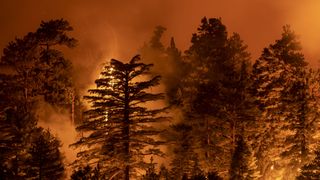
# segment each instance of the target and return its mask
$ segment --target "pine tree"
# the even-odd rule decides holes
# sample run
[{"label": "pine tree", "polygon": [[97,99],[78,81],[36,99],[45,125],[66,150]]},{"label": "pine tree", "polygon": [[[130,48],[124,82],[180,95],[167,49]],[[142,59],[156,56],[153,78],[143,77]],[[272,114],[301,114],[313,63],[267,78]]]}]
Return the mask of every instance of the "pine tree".
[{"label": "pine tree", "polygon": [[[255,63],[253,71],[253,81],[255,82],[253,86],[257,104],[261,111],[261,116],[259,121],[261,129],[259,144],[257,146],[259,164],[261,172],[264,176],[271,176],[270,171],[275,163],[279,169],[285,170],[287,174],[295,174],[292,170],[292,166],[288,166],[286,160],[281,158],[286,157],[289,163],[297,164],[294,162],[301,149],[307,149],[306,145],[311,142],[302,142],[305,141],[303,130],[306,132],[314,128],[310,123],[309,130],[305,130],[307,124],[306,119],[310,110],[306,109],[308,102],[306,94],[308,88],[305,82],[305,69],[306,63],[303,56],[300,43],[297,41],[296,36],[289,26],[285,26],[284,31],[281,38],[264,50],[262,55]],[[302,160],[300,154],[298,160]],[[266,160],[262,157],[268,157]]]},{"label": "pine tree", "polygon": [[41,179],[63,179],[65,170],[63,159],[63,157],[60,151],[61,144],[59,140],[51,134],[49,130],[43,130],[42,128],[38,128],[36,132],[34,132],[31,143],[31,146],[28,152],[30,154],[30,158],[27,161],[29,168],[27,175],[28,178]]},{"label": "pine tree", "polygon": [[85,97],[88,101],[92,103],[90,110],[85,113],[86,118],[82,124],[77,127],[78,131],[84,132],[84,137],[72,145],[77,146],[86,146],[85,150],[78,154],[88,162],[100,162],[102,165],[101,170],[106,174],[108,178],[116,174],[117,178],[127,179],[136,177],[136,170],[146,168],[148,164],[144,161],[144,157],[151,155],[160,156],[164,154],[157,147],[163,143],[155,139],[161,131],[161,129],[156,129],[154,125],[167,119],[166,117],[159,115],[166,109],[150,109],[145,106],[146,103],[162,99],[164,95],[160,93],[156,94],[148,92],[150,88],[159,84],[160,76],[155,76],[148,80],[138,80],[149,73],[153,64],[145,64],[140,61],[140,56],[136,56],[131,59],[129,63],[123,63],[113,58],[110,63],[106,65],[100,75],[100,78],[95,81],[97,88],[88,90],[91,95]]},{"label": "pine tree", "polygon": [[194,133],[197,137],[197,145],[202,152],[200,154],[200,162],[207,172],[214,171],[218,171],[226,177],[230,162],[231,156],[235,148],[236,141],[235,140],[236,135],[242,133],[247,126],[246,132],[251,130],[254,123],[254,117],[250,94],[246,91],[249,85],[250,54],[246,51],[247,47],[243,42],[238,34],[235,33],[229,38],[226,29],[220,19],[213,18],[209,19],[203,18],[197,33],[193,35],[191,47],[186,51],[187,59],[187,63],[191,70],[182,82],[183,109],[185,114],[185,121],[191,123],[194,128]]},{"label": "pine tree", "polygon": [[[31,135],[35,128],[37,120],[34,114],[30,112],[26,112],[23,105],[22,107],[9,108],[5,110],[0,123],[1,132],[0,135],[0,143],[1,141],[0,149],[1,153],[0,158],[2,166],[6,171],[4,177],[0,177],[2,179],[23,179],[27,175],[27,171],[28,165],[26,161],[29,155],[26,151],[30,144]],[[0,170],[3,171],[3,169]]]},{"label": "pine tree", "polygon": [[181,101],[181,93],[179,93],[180,89],[181,89],[180,85],[181,85],[180,81],[186,74],[186,66],[182,59],[181,53],[179,49],[177,48],[173,37],[171,38],[169,46],[166,49],[165,46],[161,41],[162,36],[167,29],[161,26],[157,26],[154,31],[150,41],[143,46],[140,50],[141,54],[143,58],[146,62],[155,63],[155,68],[151,71],[156,74],[160,74],[162,77],[162,83],[164,84],[168,102],[171,105],[180,105]]},{"label": "pine tree", "polygon": [[311,152],[315,150],[318,139],[316,139],[316,132],[318,128],[319,117],[319,106],[317,102],[318,97],[318,80],[317,73],[307,69],[305,60],[301,51],[301,46],[296,37],[293,31],[291,31],[289,26],[285,26],[281,41],[276,42],[281,45],[276,47],[281,50],[284,61],[291,65],[293,68],[293,73],[291,81],[291,85],[284,94],[284,102],[286,106],[288,114],[286,120],[289,125],[285,128],[292,132],[286,136],[285,149],[282,153],[282,158],[289,161],[286,163],[285,176],[293,178],[298,174],[298,169],[311,159],[313,155]]},{"label": "pine tree", "polygon": [[182,102],[182,108],[184,115],[184,122],[191,125],[193,128],[193,134],[196,138],[194,146],[202,151],[199,154],[200,165],[207,171],[212,171],[216,170],[215,167],[223,167],[219,163],[223,161],[220,159],[216,161],[218,157],[224,157],[217,154],[224,150],[217,146],[220,139],[214,136],[217,129],[216,127],[220,125],[216,118],[212,117],[216,115],[218,109],[214,100],[218,94],[218,83],[221,78],[222,68],[219,67],[224,62],[226,57],[225,55],[227,40],[227,35],[226,28],[222,23],[220,19],[212,18],[209,19],[203,18],[197,32],[192,36],[190,48],[185,52],[186,56],[186,66],[189,71],[186,74],[181,81]]},{"label": "pine tree", "polygon": [[13,74],[16,74],[18,82],[23,89],[23,93],[26,101],[30,101],[30,98],[36,97],[40,95],[43,95],[46,101],[52,104],[60,104],[65,103],[67,96],[67,89],[72,88],[71,69],[71,62],[66,59],[63,55],[63,53],[55,47],[60,46],[74,47],[76,42],[74,38],[67,36],[67,32],[72,30],[72,28],[67,21],[62,19],[58,20],[53,20],[46,22],[42,22],[36,32],[31,32],[22,38],[9,43],[9,44],[3,51],[3,55],[1,58],[1,66],[5,66],[13,70]]},{"label": "pine tree", "polygon": [[72,29],[68,22],[61,19],[41,23],[40,28],[35,32],[31,32],[22,38],[18,38],[14,41],[9,43],[7,47],[3,50],[3,55],[0,61],[0,68],[7,70],[0,73],[0,99],[0,114],[4,117],[1,121],[0,134],[0,140],[2,143],[0,147],[0,151],[5,152],[0,154],[1,164],[10,167],[11,175],[10,179],[26,178],[28,165],[26,162],[28,155],[27,150],[30,145],[32,132],[36,129],[37,119],[35,115],[37,103],[43,96],[48,103],[59,105],[66,102],[66,89],[72,87],[70,72],[71,63],[63,57],[63,53],[54,47],[64,45],[70,47],[74,47],[75,39],[67,37],[67,32]]},{"label": "pine tree", "polygon": [[313,179],[315,180],[320,178],[320,153],[319,151],[315,151],[316,157],[309,163],[303,166],[300,171],[300,175],[297,177],[295,178],[298,180],[308,180]]},{"label": "pine tree", "polygon": [[318,91],[313,87],[317,81],[315,75],[312,71],[308,72],[301,70],[294,75],[296,79],[287,93],[286,99],[287,107],[290,111],[288,119],[289,123],[287,128],[293,132],[286,136],[286,149],[281,154],[283,158],[289,160],[288,167],[286,172],[288,177],[294,177],[298,173],[298,169],[312,158],[313,154],[311,152],[315,150],[317,143],[316,134],[317,132],[319,119],[318,117],[319,113],[317,101],[314,92]]},{"label": "pine tree", "polygon": [[182,96],[181,91],[183,83],[181,81],[187,74],[188,72],[186,63],[183,60],[180,50],[176,47],[175,42],[173,36],[170,41],[170,45],[167,47],[166,52],[168,60],[167,60],[171,67],[164,77],[164,82],[166,89],[165,89],[167,97],[168,100],[170,105],[172,105],[181,106],[182,100]]},{"label": "pine tree", "polygon": [[198,158],[193,145],[195,141],[191,133],[193,128],[189,125],[185,125],[187,124],[179,123],[181,124],[175,124],[171,126],[172,130],[172,134],[168,134],[168,141],[174,143],[172,160],[170,164],[171,168],[171,174],[174,179],[180,179],[185,175],[190,178],[193,174],[194,175],[200,174],[199,169]]},{"label": "pine tree", "polygon": [[256,118],[260,125],[260,127],[255,147],[258,157],[258,165],[259,165],[261,174],[268,177],[268,175],[271,164],[275,162],[279,157],[281,152],[279,148],[280,145],[283,144],[283,135],[279,133],[281,129],[286,125],[284,120],[285,118],[283,112],[282,113],[283,106],[281,103],[282,97],[282,93],[288,82],[288,74],[290,74],[290,69],[285,65],[283,61],[275,57],[274,53],[269,49],[264,49],[263,53],[259,59],[255,63],[253,67],[252,80],[254,82],[252,88],[256,103],[261,112],[261,116]]},{"label": "pine tree", "polygon": [[233,154],[230,171],[230,180],[253,179],[259,179],[260,176],[255,163],[256,161],[254,156],[252,152],[243,138],[243,137],[240,136],[237,141],[237,145],[235,150]]}]

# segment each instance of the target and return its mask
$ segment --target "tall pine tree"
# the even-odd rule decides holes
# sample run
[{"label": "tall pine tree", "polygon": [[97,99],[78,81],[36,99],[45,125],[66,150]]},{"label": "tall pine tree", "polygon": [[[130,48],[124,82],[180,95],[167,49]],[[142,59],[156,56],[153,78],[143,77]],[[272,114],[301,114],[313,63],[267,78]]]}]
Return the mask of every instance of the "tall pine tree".
[{"label": "tall pine tree", "polygon": [[[253,69],[254,95],[262,115],[259,121],[261,129],[260,138],[257,151],[259,156],[258,159],[261,172],[265,176],[270,176],[275,172],[280,170],[285,172],[285,176],[297,174],[297,167],[302,165],[309,155],[309,150],[314,145],[313,134],[315,125],[317,110],[310,104],[314,104],[313,96],[310,92],[308,73],[306,73],[306,62],[301,51],[301,46],[296,36],[289,26],[284,26],[281,38],[264,50],[262,55],[256,62]],[[273,168],[275,164],[277,166],[277,170]],[[269,157],[267,159],[262,157]]]},{"label": "tall pine tree", "polygon": [[[43,97],[46,102],[57,105],[62,105],[67,103],[66,96],[67,89],[72,87],[70,67],[71,69],[71,62],[64,58],[63,53],[57,48],[65,45],[69,47],[74,47],[76,40],[66,34],[73,29],[66,20],[61,19],[42,22],[36,32],[29,33],[22,38],[18,38],[14,41],[9,43],[7,47],[3,50],[3,55],[0,61],[0,69],[4,69],[7,71],[0,73],[0,83],[1,87],[0,94],[0,114],[4,117],[1,123],[0,138],[1,144],[0,148],[3,153],[0,154],[1,164],[8,166],[13,175],[10,179],[26,178],[28,164],[25,162],[30,154],[26,151],[30,146],[31,140],[31,136],[36,129],[37,119],[35,115],[37,102]],[[10,151],[5,148],[9,147]],[[5,179],[7,177],[0,177]]]},{"label": "tall pine tree", "polygon": [[110,63],[105,66],[99,77],[95,82],[98,87],[89,90],[90,95],[84,97],[92,104],[90,109],[85,113],[86,118],[82,124],[77,127],[77,130],[84,132],[84,136],[73,145],[76,146],[86,146],[85,150],[78,154],[88,162],[100,162],[102,165],[101,169],[105,174],[107,178],[113,177],[127,179],[137,177],[136,171],[146,168],[148,164],[144,161],[144,157],[151,155],[159,156],[163,155],[158,146],[163,143],[156,138],[162,130],[156,128],[154,125],[167,119],[159,114],[166,109],[153,109],[147,108],[146,103],[162,99],[164,95],[160,93],[151,93],[150,88],[159,84],[160,76],[155,76],[150,79],[143,80],[150,71],[152,64],[145,64],[140,61],[140,56],[135,56],[127,63],[112,59]]}]

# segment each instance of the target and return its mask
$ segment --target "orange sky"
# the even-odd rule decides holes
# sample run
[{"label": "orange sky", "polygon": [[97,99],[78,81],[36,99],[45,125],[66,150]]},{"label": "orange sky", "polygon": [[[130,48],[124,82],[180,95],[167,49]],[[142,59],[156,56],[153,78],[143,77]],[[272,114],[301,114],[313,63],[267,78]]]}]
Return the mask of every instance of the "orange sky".
[{"label": "orange sky", "polygon": [[229,34],[237,31],[249,46],[249,50],[255,60],[264,47],[280,37],[282,25],[290,24],[300,37],[304,47],[304,52],[309,61],[315,66],[320,56],[320,21],[320,0],[225,0],[104,0],[24,0],[1,0],[0,5],[0,48],[5,47],[7,43],[16,37],[20,37],[31,31],[35,31],[41,20],[47,20],[57,18],[63,18],[69,21],[74,28],[73,34],[79,41],[79,46],[66,54],[73,61],[79,77],[87,77],[93,74],[99,64],[111,57],[126,60],[130,59],[137,51],[150,37],[155,26],[160,25],[167,27],[167,31],[163,41],[168,41],[170,36],[175,36],[177,46],[184,50],[189,46],[191,34],[195,32],[203,16],[212,17],[221,17],[223,22],[227,27]]},{"label": "orange sky", "polygon": [[[67,52],[67,56],[74,64],[76,80],[83,91],[93,84],[93,80],[97,78],[97,73],[102,62],[111,58],[123,60],[128,60],[137,53],[138,49],[149,39],[155,26],[160,25],[168,28],[163,41],[168,41],[171,36],[175,37],[177,46],[183,50],[188,48],[192,33],[196,31],[202,17],[221,17],[223,22],[227,27],[229,34],[237,31],[248,46],[254,60],[258,57],[262,49],[280,37],[283,25],[290,24],[300,37],[308,61],[314,66],[318,66],[317,60],[320,59],[320,0],[193,0],[0,0],[0,56],[5,46],[16,37],[22,37],[28,32],[37,30],[41,20],[61,18],[67,19],[74,28],[73,36],[79,40],[79,46],[73,50]],[[69,135],[59,134],[66,147],[72,142],[74,128],[69,125],[70,132],[54,124],[48,124],[56,132],[67,131]],[[53,112],[48,118],[57,118]],[[70,161],[71,155],[65,152]]]}]

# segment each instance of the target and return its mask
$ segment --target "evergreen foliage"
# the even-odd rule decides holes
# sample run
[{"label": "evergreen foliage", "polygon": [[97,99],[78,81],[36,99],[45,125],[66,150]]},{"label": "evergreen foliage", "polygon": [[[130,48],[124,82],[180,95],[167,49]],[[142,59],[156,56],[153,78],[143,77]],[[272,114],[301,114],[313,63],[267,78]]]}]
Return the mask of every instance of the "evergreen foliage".
[{"label": "evergreen foliage", "polygon": [[63,179],[65,174],[65,169],[62,155],[59,149],[62,146],[59,140],[51,134],[49,130],[43,130],[42,128],[38,128],[33,134],[31,142],[31,146],[28,150],[29,155],[30,153],[30,158],[27,159],[28,166],[28,173],[27,177],[33,179]]},{"label": "evergreen foliage", "polygon": [[300,175],[295,179],[300,180],[315,180],[320,178],[320,152],[318,151],[315,152],[316,156],[311,162],[303,166],[300,171]]},{"label": "evergreen foliage", "polygon": [[71,73],[71,62],[65,59],[62,53],[58,48],[64,45],[70,47],[74,47],[76,40],[70,37],[66,34],[73,29],[66,20],[61,19],[42,22],[36,32],[31,32],[22,38],[16,38],[15,41],[9,43],[7,47],[3,49],[3,54],[0,61],[0,69],[6,70],[0,72],[0,129],[0,151],[1,175],[0,179],[24,179],[32,175],[29,167],[28,160],[35,158],[35,154],[31,154],[30,149],[33,141],[32,137],[37,131],[36,125],[38,120],[36,116],[37,109],[37,104],[42,97],[46,102],[56,105],[63,105],[67,103],[67,89],[72,88]]},{"label": "evergreen foliage", "polygon": [[176,124],[171,126],[173,132],[169,134],[168,133],[168,138],[169,142],[173,142],[174,143],[173,152],[173,158],[170,164],[171,168],[171,174],[174,179],[181,179],[184,175],[190,178],[193,175],[197,175],[201,173],[201,171],[198,162],[198,158],[193,145],[195,142],[193,137],[191,133],[193,128],[189,125],[185,125],[187,124],[179,123],[181,124]]},{"label": "evergreen foliage", "polygon": [[102,163],[101,169],[109,179],[113,174],[117,174],[117,178],[129,179],[129,177],[136,177],[136,171],[139,169],[144,170],[148,164],[144,161],[144,157],[150,155],[162,156],[163,154],[158,147],[163,142],[155,139],[162,130],[156,128],[154,124],[165,121],[167,118],[160,115],[166,109],[148,109],[145,105],[146,103],[162,99],[164,95],[160,93],[150,93],[148,89],[159,84],[160,76],[155,76],[147,80],[138,79],[149,73],[153,64],[145,64],[140,61],[140,56],[136,56],[131,59],[129,63],[123,63],[114,59],[111,60],[110,64],[106,64],[99,78],[95,81],[97,88],[89,90],[90,95],[84,97],[92,104],[90,109],[85,112],[86,118],[84,122],[76,128],[79,132],[84,132],[84,136],[81,139],[72,145],[77,146],[86,146],[85,150],[79,153],[83,160],[89,162]]},{"label": "evergreen foliage", "polygon": [[244,140],[243,137],[240,136],[237,141],[237,145],[232,157],[232,159],[230,171],[230,180],[234,180],[249,179],[247,180],[254,179],[259,179],[260,175],[257,167],[255,163],[256,163],[256,160],[253,154],[251,149],[248,146]]}]

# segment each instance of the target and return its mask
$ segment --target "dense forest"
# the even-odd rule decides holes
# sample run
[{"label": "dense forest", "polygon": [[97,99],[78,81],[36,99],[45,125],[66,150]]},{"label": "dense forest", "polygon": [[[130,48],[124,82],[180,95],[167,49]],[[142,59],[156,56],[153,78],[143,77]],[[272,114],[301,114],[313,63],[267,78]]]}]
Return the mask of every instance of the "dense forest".
[{"label": "dense forest", "polygon": [[[166,29],[160,25],[155,28],[152,36],[137,52],[130,60],[123,61],[112,59],[104,62],[99,75],[85,94],[80,93],[73,76],[73,67],[71,61],[63,53],[68,48],[77,48],[78,41],[69,35],[73,28],[65,19],[42,21],[38,29],[12,41],[4,48],[0,63],[0,179],[6,180],[21,179],[69,179],[78,180],[101,179],[182,180],[228,179],[232,180],[249,179],[320,179],[320,136],[318,132],[320,125],[320,70],[310,68],[302,52],[302,46],[293,29],[287,24],[279,32],[279,38],[262,50],[259,59],[252,59],[246,45],[237,33],[230,34],[220,18],[208,18],[204,17],[192,36],[189,48],[183,52],[176,46],[173,36],[167,45],[161,41]],[[43,104],[48,104],[60,112],[67,112],[78,134],[73,144],[68,145],[77,153],[77,159],[70,164],[66,162],[64,153],[61,149],[62,144],[57,135],[39,125],[39,110],[44,109]]]}]

